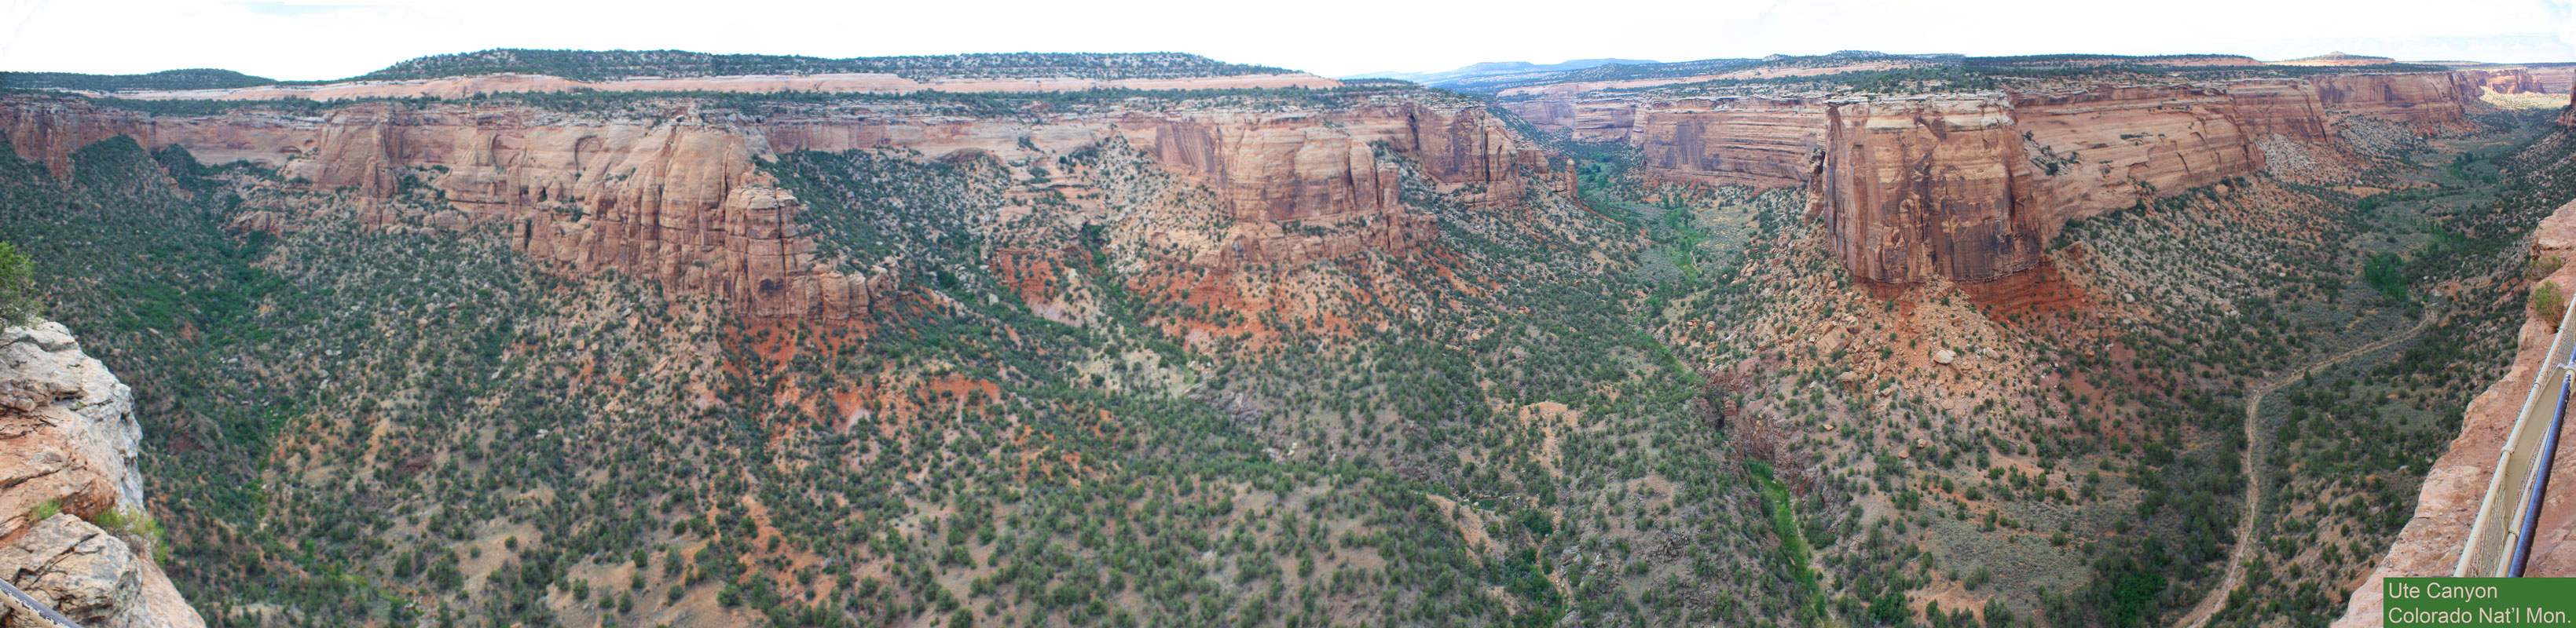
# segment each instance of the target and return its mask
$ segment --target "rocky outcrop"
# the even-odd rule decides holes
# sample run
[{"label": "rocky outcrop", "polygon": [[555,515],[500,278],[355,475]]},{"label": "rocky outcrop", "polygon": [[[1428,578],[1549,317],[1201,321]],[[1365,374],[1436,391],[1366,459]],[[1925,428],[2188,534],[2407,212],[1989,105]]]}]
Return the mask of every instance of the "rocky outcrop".
[{"label": "rocky outcrop", "polygon": [[[140,532],[104,530],[90,520],[131,521],[146,512],[141,477],[135,463],[141,433],[134,416],[131,390],[85,353],[61,324],[49,323],[0,331],[0,453],[0,513],[10,513],[0,521],[0,574],[45,604],[88,627],[196,627],[204,624],[149,557],[151,538]],[[0,619],[7,626],[46,626],[9,604]]]},{"label": "rocky outcrop", "polygon": [[1634,116],[1632,141],[1643,148],[1645,171],[1656,177],[1719,184],[1743,184],[1758,187],[1800,186],[1815,177],[1827,133],[1827,106],[1819,99],[1746,96],[1665,101],[1644,107]]},{"label": "rocky outcrop", "polygon": [[2034,206],[2037,193],[2022,138],[2016,134],[2010,105],[1990,97],[1891,99],[1838,104],[1827,111],[1829,134],[1822,185],[1824,219],[1833,251],[1855,275],[1871,281],[1897,283],[1920,281],[1937,275],[1966,281],[1992,278],[2028,267],[2037,260],[2042,216]]},{"label": "rocky outcrop", "polygon": [[[857,260],[880,267],[870,274],[843,273],[835,260],[823,259],[793,221],[803,205],[755,170],[752,159],[769,154],[756,124],[732,113],[702,114],[684,103],[648,117],[625,115],[573,115],[519,107],[415,107],[373,102],[331,111],[316,130],[308,152],[284,164],[280,174],[326,189],[348,188],[369,199],[400,194],[407,178],[433,191],[454,209],[428,221],[448,228],[499,222],[511,246],[533,258],[579,272],[615,271],[654,280],[682,292],[723,296],[748,314],[764,317],[846,318],[866,313],[889,287],[881,260]],[[360,219],[385,224],[402,218],[387,206],[360,213]]]},{"label": "rocky outcrop", "polygon": [[2277,136],[2296,141],[2325,142],[2334,140],[2329,130],[2330,119],[2318,98],[2313,84],[2305,80],[2291,79],[2256,79],[2226,83],[2225,88],[2234,121],[2246,136],[2259,139]]},{"label": "rocky outcrop", "polygon": [[1881,283],[1910,283],[1939,278],[1980,282],[2027,269],[2038,261],[2039,246],[2065,222],[2124,207],[2159,194],[2209,184],[2262,169],[2262,156],[2235,118],[2236,102],[2217,89],[2192,87],[2088,88],[2054,93],[1985,94],[1835,102],[1829,106],[1822,193],[1825,217],[1835,251],[1856,276]]},{"label": "rocky outcrop", "polygon": [[1215,240],[1191,243],[1188,263],[1207,268],[1253,263],[1299,263],[1372,251],[1408,255],[1438,234],[1433,219],[1405,208],[1396,159],[1410,159],[1430,182],[1464,200],[1471,210],[1496,211],[1520,202],[1529,193],[1573,195],[1571,165],[1516,134],[1482,107],[1469,102],[1399,96],[1376,96],[1318,109],[1221,106],[1051,113],[1023,119],[999,120],[926,115],[901,109],[846,109],[774,118],[762,125],[772,151],[835,151],[874,147],[902,147],[932,156],[989,155],[1004,161],[1044,159],[1113,142],[1142,150],[1155,164],[1212,190],[1233,223]]},{"label": "rocky outcrop", "polygon": [[2543,93],[2569,93],[2576,90],[2576,65],[2563,65],[2538,66],[2526,68],[2524,71],[2530,75]]},{"label": "rocky outcrop", "polygon": [[2406,124],[2420,132],[2455,129],[2468,124],[2465,103],[2475,101],[2480,94],[2480,87],[2460,74],[2446,72],[2426,73],[2390,73],[2319,75],[2307,79],[2315,88],[2320,104],[2331,112],[2382,118]]},{"label": "rocky outcrop", "polygon": [[2242,123],[2246,106],[2222,86],[2146,86],[2142,87],[2098,87],[2060,92],[2019,92],[2010,97],[2014,125],[2026,142],[2026,155],[2036,169],[2038,217],[2042,238],[2052,237],[2061,223],[2129,206],[2146,199],[2260,171],[2264,166],[2263,155],[2253,142],[2260,136]]},{"label": "rocky outcrop", "polygon": [[80,148],[105,139],[129,135],[149,138],[152,124],[147,116],[138,112],[98,109],[84,100],[65,98],[17,98],[0,107],[0,133],[20,157],[45,164],[55,177],[64,177],[71,171],[71,155]]},{"label": "rocky outcrop", "polygon": [[2526,69],[2516,68],[2491,70],[2460,70],[2456,71],[2463,79],[2488,91],[2501,94],[2540,93],[2546,92],[2539,79]]}]

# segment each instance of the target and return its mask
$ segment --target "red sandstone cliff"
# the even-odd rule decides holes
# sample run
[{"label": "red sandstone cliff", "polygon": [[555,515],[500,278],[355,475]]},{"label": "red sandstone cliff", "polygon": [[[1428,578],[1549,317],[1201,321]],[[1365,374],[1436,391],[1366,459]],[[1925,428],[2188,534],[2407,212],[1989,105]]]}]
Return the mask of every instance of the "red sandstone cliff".
[{"label": "red sandstone cliff", "polygon": [[2307,79],[2315,87],[2320,103],[2330,111],[2389,119],[2415,127],[2419,132],[2459,126],[2466,123],[2465,104],[2479,98],[2481,86],[2458,73],[2430,73],[2321,75]]},{"label": "red sandstone cliff", "polygon": [[1826,151],[1823,213],[1833,251],[1858,277],[1878,282],[1912,282],[1938,275],[1964,280],[1987,279],[2025,268],[2037,260],[2041,214],[2034,209],[2036,191],[2023,140],[2015,134],[2011,109],[2003,102],[1974,97],[1898,99],[1839,104],[1826,110],[1830,140]]},{"label": "red sandstone cliff", "polygon": [[[758,172],[754,162],[781,151],[900,147],[934,157],[972,149],[1007,159],[1046,158],[1115,137],[1143,149],[1162,167],[1214,190],[1235,224],[1184,261],[1204,266],[1303,262],[1374,250],[1406,255],[1438,234],[1431,218],[1403,208],[1393,155],[1411,159],[1424,175],[1477,210],[1495,210],[1520,202],[1526,193],[1572,194],[1571,169],[1470,102],[1380,94],[1318,109],[1210,105],[978,118],[902,106],[814,108],[752,118],[730,111],[699,111],[691,100],[670,101],[656,113],[561,113],[520,106],[361,104],[329,111],[317,120],[249,110],[197,117],[151,117],[66,98],[20,97],[0,101],[0,129],[20,154],[65,172],[76,148],[120,134],[151,146],[179,144],[212,163],[244,159],[280,167],[282,176],[324,191],[346,189],[363,199],[388,199],[411,176],[454,207],[424,220],[447,228],[499,222],[517,250],[574,272],[619,271],[686,292],[722,296],[753,317],[846,318],[863,314],[890,295],[902,260],[837,260],[821,253],[796,220],[804,205]],[[401,220],[388,205],[370,202],[359,218],[380,223]],[[1331,234],[1309,235],[1288,224],[1349,224]]]},{"label": "red sandstone cliff", "polygon": [[2515,93],[2546,93],[2541,80],[2530,71],[2522,68],[2507,68],[2494,70],[2460,70],[2456,71],[2463,79],[2488,91],[2510,94]]},{"label": "red sandstone cliff", "polygon": [[1926,97],[1808,95],[1657,98],[1649,94],[1533,91],[1505,106],[1544,128],[1564,130],[1580,141],[1619,141],[1639,146],[1647,175],[1671,181],[1764,187],[1819,185],[1837,253],[1855,274],[1874,281],[1904,283],[1930,279],[1981,280],[2016,272],[2036,262],[2034,244],[2051,237],[2063,222],[2133,205],[2141,200],[2256,172],[2267,166],[2260,143],[2272,140],[2330,144],[2338,141],[2332,129],[2352,115],[2392,120],[2423,133],[2457,130],[2467,125],[2466,103],[2477,98],[2489,82],[2475,74],[2441,72],[2360,74],[2132,86],[2096,85]]}]

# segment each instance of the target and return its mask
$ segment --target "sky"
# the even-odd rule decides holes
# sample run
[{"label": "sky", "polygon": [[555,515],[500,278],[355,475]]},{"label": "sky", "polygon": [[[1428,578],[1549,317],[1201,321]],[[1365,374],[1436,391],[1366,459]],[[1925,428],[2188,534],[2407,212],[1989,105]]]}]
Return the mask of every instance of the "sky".
[{"label": "sky", "polygon": [[413,57],[496,48],[661,49],[838,57],[985,52],[1191,52],[1231,62],[1279,66],[1333,77],[1379,71],[1438,71],[1485,61],[1553,62],[1598,56],[1668,61],[1858,50],[1898,53],[2041,54],[2074,52],[2124,54],[2229,53],[2274,60],[2341,51],[2411,60],[2576,61],[2576,0],[2306,0],[2134,0],[2129,2],[1992,0],[1692,0],[1681,2],[1455,2],[1319,0],[1276,1],[910,0],[905,2],[750,0],[562,2],[550,0],[0,0],[0,71],[59,71],[114,74],[211,67],[288,80],[349,78]]}]

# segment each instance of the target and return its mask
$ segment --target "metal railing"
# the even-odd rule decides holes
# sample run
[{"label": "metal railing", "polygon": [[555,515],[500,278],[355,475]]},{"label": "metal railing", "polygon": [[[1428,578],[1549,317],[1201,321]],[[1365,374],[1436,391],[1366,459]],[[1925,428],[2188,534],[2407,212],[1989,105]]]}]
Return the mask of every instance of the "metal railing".
[{"label": "metal railing", "polygon": [[4,593],[18,605],[60,628],[81,628],[77,623],[36,600],[17,587],[3,579],[0,579],[0,593]]},{"label": "metal railing", "polygon": [[[2519,575],[2529,551],[2547,477],[2569,395],[2576,390],[2576,347],[2570,332],[2576,325],[2576,300],[2571,300],[2567,314],[2563,314],[2555,338],[2534,379],[2522,408],[2502,448],[2488,488],[2479,505],[2474,522],[2453,575],[2459,577],[2486,577]],[[2544,395],[2554,382],[2557,395]]]}]

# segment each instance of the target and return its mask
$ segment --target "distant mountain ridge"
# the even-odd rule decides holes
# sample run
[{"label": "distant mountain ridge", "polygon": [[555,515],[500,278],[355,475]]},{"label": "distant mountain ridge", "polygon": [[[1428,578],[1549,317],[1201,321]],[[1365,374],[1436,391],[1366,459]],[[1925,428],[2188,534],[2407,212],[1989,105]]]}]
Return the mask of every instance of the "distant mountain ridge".
[{"label": "distant mountain ridge", "polygon": [[1653,60],[1608,58],[1578,59],[1552,64],[1541,64],[1519,61],[1475,63],[1452,70],[1433,72],[1407,72],[1385,71],[1338,77],[1342,79],[1394,79],[1410,81],[1427,85],[1440,86],[1464,79],[1500,75],[1579,70],[1608,65],[1640,65],[1661,63]]},{"label": "distant mountain ridge", "polygon": [[175,90],[330,84],[343,82],[415,80],[504,73],[550,75],[584,82],[644,77],[697,77],[743,75],[799,75],[852,73],[891,74],[914,80],[970,78],[1013,78],[1160,79],[1296,73],[1282,68],[1221,62],[1201,55],[1170,52],[1120,53],[994,53],[840,58],[754,54],[719,54],[672,50],[567,50],[491,49],[474,52],[425,56],[398,62],[381,70],[343,79],[318,81],[283,81],[218,69],[188,69],[129,75],[104,75],[57,72],[0,72],[0,88],[118,91]]}]

